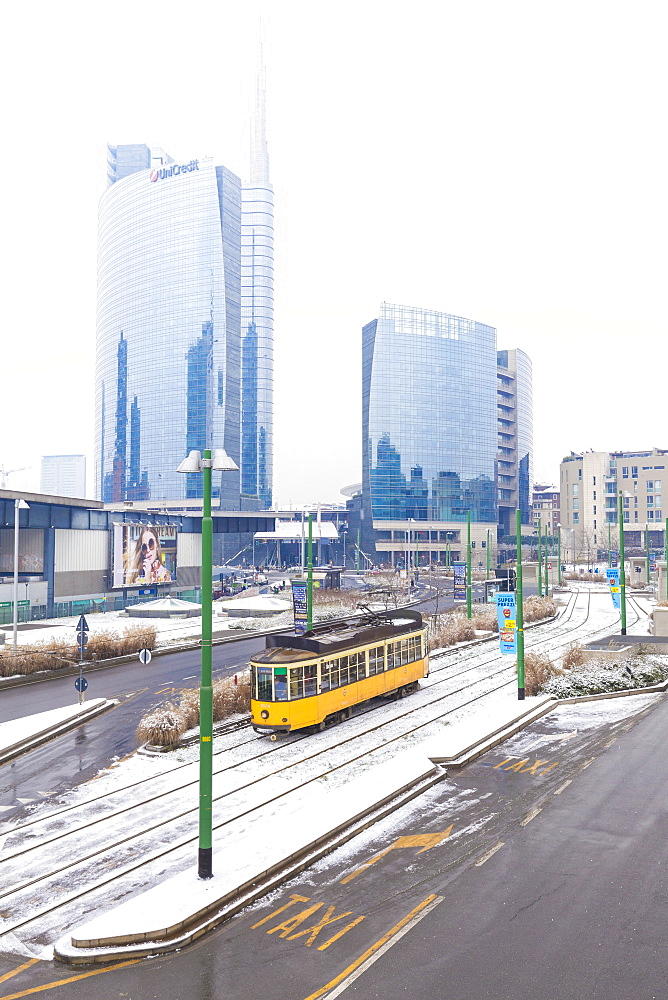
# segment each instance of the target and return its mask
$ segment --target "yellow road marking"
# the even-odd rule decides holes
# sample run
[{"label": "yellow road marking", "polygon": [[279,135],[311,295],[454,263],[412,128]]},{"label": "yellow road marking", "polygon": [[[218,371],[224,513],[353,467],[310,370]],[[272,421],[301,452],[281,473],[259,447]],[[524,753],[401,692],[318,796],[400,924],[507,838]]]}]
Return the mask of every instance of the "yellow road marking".
[{"label": "yellow road marking", "polygon": [[0,1000],[17,1000],[19,998],[50,989],[92,976],[127,967],[139,963],[142,959],[135,959],[80,974],[76,976],[38,986],[13,994],[0,997]]},{"label": "yellow road marking", "polygon": [[[503,846],[504,846],[504,842],[499,842],[495,845],[479,858],[479,860],[475,862],[475,866],[480,866],[486,862],[490,858]],[[4,1000],[4,998],[0,998],[0,1000]]]},{"label": "yellow road marking", "polygon": [[0,983],[1,983],[11,978],[15,975],[19,973],[28,968],[40,960],[41,959],[36,958],[32,959],[0,977]]},{"label": "yellow road marking", "polygon": [[341,880],[341,884],[345,884],[349,882],[371,865],[385,856],[392,850],[405,847],[420,847],[419,854],[435,846],[437,846],[447,839],[452,829],[454,824],[451,824],[446,830],[432,834],[402,836],[382,852],[373,857],[361,867]]},{"label": "yellow road marking", "polygon": [[572,779],[569,779],[563,783],[553,794],[555,795],[559,795],[560,794],[572,783]]},{"label": "yellow road marking", "polygon": [[398,932],[428,906],[438,898],[436,895],[430,895],[401,920],[342,972],[327,984],[305,999],[308,1000],[315,1000],[332,989],[353,972],[393,937]]},{"label": "yellow road marking", "polygon": [[542,811],[542,807],[537,807],[528,814],[525,817],[520,823],[520,826],[525,826]]}]

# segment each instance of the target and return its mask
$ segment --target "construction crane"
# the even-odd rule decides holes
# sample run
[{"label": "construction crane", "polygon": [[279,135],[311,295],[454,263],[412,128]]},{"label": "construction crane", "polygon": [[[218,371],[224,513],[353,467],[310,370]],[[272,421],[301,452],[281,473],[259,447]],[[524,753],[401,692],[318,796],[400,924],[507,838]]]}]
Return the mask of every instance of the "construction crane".
[{"label": "construction crane", "polygon": [[7,477],[16,472],[25,471],[31,467],[24,467],[7,470],[3,467],[0,467],[0,476],[1,488],[5,489],[6,487]]}]

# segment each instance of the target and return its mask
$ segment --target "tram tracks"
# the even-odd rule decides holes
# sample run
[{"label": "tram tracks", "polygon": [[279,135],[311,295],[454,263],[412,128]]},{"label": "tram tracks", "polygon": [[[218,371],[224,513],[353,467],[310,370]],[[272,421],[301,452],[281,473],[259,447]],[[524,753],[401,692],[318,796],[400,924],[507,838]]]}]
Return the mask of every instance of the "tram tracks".
[{"label": "tram tracks", "polygon": [[[62,931],[68,908],[122,876],[126,880],[139,870],[158,863],[170,865],[170,875],[189,862],[184,850],[198,838],[187,816],[196,814],[196,807],[187,807],[187,793],[197,780],[187,781],[142,801],[90,819],[83,814],[93,804],[118,796],[153,780],[148,778],[12,829],[5,840],[28,835],[39,836],[39,826],[46,835],[31,845],[19,845],[3,858],[3,870],[15,883],[0,894],[0,934],[28,928],[50,916]],[[456,712],[514,681],[514,676],[490,688],[489,681],[512,671],[507,666],[489,676],[474,678],[455,690],[439,691],[437,699],[428,697],[436,687],[459,680],[464,673],[479,672],[499,658],[497,653],[422,688],[422,704],[401,702],[374,710],[376,725],[368,726],[367,713],[357,715],[338,731],[336,748],[325,739],[330,731],[307,738],[314,753],[304,754],[296,747],[306,738],[284,739],[267,749],[223,767],[215,773],[218,786],[214,799],[228,818],[214,825],[218,831],[263,805],[304,790],[310,783],[330,778],[347,767],[368,764],[370,754],[376,754],[434,722]],[[119,837],[115,832],[132,811],[143,807],[152,814],[149,825]],[[555,640],[582,628],[589,616],[589,598],[584,619],[567,628],[547,625],[550,636],[536,639],[532,645]],[[253,744],[267,743],[262,737],[237,745],[236,749]],[[271,765],[266,774],[257,774],[263,759]],[[442,701],[454,698],[460,702],[443,710]],[[578,601],[577,595],[568,612],[571,623]],[[84,837],[87,849],[83,854],[76,847]],[[58,830],[70,818],[75,819],[74,826]],[[100,836],[94,843],[90,840],[96,825]],[[609,631],[612,621],[592,633]],[[136,878],[130,878],[126,891],[132,891]],[[81,809],[82,820],[76,824],[76,809]],[[166,782],[175,769],[160,776]],[[104,819],[112,823],[105,836]],[[249,780],[244,768],[254,770]],[[471,698],[473,688],[484,687]],[[284,779],[294,776],[289,788]],[[361,732],[355,722],[366,726]]]}]

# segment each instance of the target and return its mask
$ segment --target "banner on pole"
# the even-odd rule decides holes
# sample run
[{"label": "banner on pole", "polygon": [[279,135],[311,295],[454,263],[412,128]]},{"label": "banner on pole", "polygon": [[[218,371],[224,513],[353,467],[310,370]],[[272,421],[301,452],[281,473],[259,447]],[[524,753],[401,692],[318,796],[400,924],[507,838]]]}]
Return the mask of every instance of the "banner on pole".
[{"label": "banner on pole", "polygon": [[619,568],[617,567],[606,568],[606,575],[610,589],[614,609],[620,609],[621,605],[621,589],[619,583]]},{"label": "banner on pole", "polygon": [[466,562],[455,562],[453,565],[453,594],[454,600],[466,600],[467,595],[466,590]]},{"label": "banner on pole", "polygon": [[304,635],[308,628],[307,581],[292,581],[293,606],[294,624],[294,630],[297,635]]},{"label": "banner on pole", "polygon": [[516,608],[516,595],[512,593],[500,593],[496,595],[497,617],[499,631],[500,653],[517,655],[517,631]]}]

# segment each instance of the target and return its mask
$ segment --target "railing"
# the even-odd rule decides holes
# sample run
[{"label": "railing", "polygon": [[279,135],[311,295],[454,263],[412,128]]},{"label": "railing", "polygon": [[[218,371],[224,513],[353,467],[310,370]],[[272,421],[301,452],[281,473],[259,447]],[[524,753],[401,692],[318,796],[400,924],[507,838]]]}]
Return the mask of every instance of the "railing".
[{"label": "railing", "polygon": [[[116,611],[121,611],[125,608],[147,601],[145,596],[138,596],[124,599],[122,595],[108,595],[103,598],[99,598],[61,602],[55,602],[49,618],[60,618]],[[47,619],[47,606],[43,605],[25,606],[23,602],[19,602],[17,619],[20,624],[32,621],[42,621]],[[184,591],[171,592],[169,596],[200,603],[201,599],[201,588],[192,588]],[[13,624],[13,606],[0,608],[0,626]]]}]

